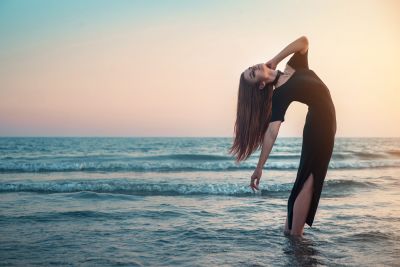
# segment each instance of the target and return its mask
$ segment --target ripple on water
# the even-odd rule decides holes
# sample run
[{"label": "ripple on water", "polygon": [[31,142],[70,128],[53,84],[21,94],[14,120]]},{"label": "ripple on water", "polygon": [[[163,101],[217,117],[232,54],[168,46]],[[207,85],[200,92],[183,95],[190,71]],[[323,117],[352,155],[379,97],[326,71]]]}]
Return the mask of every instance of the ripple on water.
[{"label": "ripple on water", "polygon": [[341,236],[336,239],[338,240],[336,241],[345,243],[346,242],[366,242],[373,243],[383,241],[400,241],[400,239],[398,235],[394,233],[381,231],[377,230],[372,230],[374,231],[366,231],[353,233]]}]

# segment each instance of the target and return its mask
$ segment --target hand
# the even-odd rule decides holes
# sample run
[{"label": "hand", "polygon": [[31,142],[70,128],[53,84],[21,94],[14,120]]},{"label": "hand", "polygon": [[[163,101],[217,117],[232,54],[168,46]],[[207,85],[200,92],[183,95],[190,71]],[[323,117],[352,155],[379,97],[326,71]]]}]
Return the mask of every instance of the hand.
[{"label": "hand", "polygon": [[[253,192],[255,192],[254,188],[255,189],[259,190],[258,184],[259,186],[260,179],[262,175],[262,169],[256,168],[254,172],[251,177],[250,187],[252,188]],[[255,182],[257,183],[254,183]]]},{"label": "hand", "polygon": [[275,70],[278,64],[279,63],[274,60],[275,59],[270,59],[272,60],[269,60],[266,64],[269,68]]}]

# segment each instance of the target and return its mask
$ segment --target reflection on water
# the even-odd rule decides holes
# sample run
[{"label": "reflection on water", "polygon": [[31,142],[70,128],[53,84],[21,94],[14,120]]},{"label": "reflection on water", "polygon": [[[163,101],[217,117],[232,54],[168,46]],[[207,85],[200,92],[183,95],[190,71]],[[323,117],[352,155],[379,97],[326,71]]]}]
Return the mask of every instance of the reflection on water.
[{"label": "reflection on water", "polygon": [[290,235],[286,235],[286,241],[283,246],[283,252],[285,256],[286,254],[287,260],[285,266],[315,266],[323,264],[320,260],[316,259],[320,254],[316,247],[317,244],[310,238],[305,235],[301,237],[292,236]]}]

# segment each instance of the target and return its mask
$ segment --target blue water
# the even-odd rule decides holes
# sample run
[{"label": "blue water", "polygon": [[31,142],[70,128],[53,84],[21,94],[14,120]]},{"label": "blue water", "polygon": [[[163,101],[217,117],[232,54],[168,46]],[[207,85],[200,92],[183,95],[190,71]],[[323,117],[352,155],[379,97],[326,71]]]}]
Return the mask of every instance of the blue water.
[{"label": "blue water", "polygon": [[0,265],[13,266],[77,266],[220,266],[400,266],[400,138],[337,138],[314,223],[311,228],[306,225],[304,237],[299,240],[283,235],[287,202],[296,174],[301,152],[301,138],[278,138],[264,169],[260,185],[262,191],[254,195],[249,186],[250,177],[257,163],[260,151],[255,152],[248,160],[237,165],[227,152],[232,142],[231,138],[0,138]]}]

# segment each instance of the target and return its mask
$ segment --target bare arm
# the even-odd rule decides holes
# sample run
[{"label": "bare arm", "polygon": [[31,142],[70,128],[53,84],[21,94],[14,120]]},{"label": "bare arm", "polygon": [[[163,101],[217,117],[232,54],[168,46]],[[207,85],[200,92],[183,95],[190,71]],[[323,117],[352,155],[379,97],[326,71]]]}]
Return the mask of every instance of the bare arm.
[{"label": "bare arm", "polygon": [[291,54],[299,51],[303,55],[308,49],[309,44],[306,36],[301,36],[292,42],[288,45],[282,50],[272,59],[276,64],[276,65],[285,58]]},{"label": "bare arm", "polygon": [[281,121],[275,121],[270,123],[266,132],[264,136],[263,142],[262,149],[257,167],[258,169],[262,169],[265,163],[268,158],[274,144],[276,140],[276,138],[278,134],[281,123]]},{"label": "bare arm", "polygon": [[275,121],[270,123],[266,132],[263,139],[262,151],[260,155],[259,161],[255,170],[251,177],[250,186],[254,192],[255,189],[259,190],[258,186],[262,175],[262,170],[265,163],[271,151],[274,144],[279,131],[280,126],[282,122],[280,121]]}]

